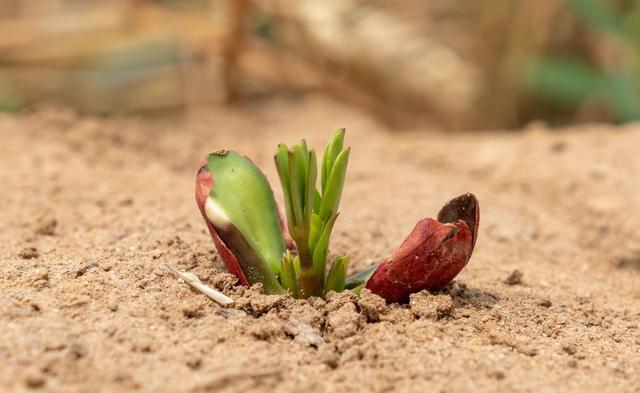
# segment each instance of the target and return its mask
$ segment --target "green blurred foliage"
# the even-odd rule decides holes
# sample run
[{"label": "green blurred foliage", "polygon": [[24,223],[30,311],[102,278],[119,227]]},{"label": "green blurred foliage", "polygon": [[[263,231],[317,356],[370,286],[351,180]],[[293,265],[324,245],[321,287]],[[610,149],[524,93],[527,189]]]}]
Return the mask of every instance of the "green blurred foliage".
[{"label": "green blurred foliage", "polygon": [[588,33],[595,36],[596,45],[603,42],[608,52],[613,52],[613,60],[597,62],[580,54],[564,55],[547,55],[538,60],[532,70],[527,76],[527,83],[531,89],[557,105],[577,109],[586,103],[597,104],[609,110],[617,121],[626,122],[640,119],[640,39],[640,3],[634,1],[624,12],[601,0],[566,0],[568,7],[584,26]]}]

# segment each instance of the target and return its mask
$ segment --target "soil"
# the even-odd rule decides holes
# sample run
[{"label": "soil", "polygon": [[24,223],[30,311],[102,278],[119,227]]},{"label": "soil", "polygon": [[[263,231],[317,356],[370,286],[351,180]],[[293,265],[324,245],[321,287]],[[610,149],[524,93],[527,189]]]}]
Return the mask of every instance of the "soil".
[{"label": "soil", "polygon": [[[359,111],[316,97],[296,101],[276,99],[242,108],[217,108],[152,118],[94,118],[59,109],[42,109],[24,115],[0,115],[0,230],[0,391],[101,392],[334,392],[557,391],[632,392],[640,390],[640,195],[640,124],[617,128],[597,125],[554,131],[536,123],[523,132],[443,133],[435,131],[403,132],[384,128]],[[438,292],[413,294],[410,303],[389,305],[366,290],[360,297],[348,292],[306,301],[261,294],[259,288],[242,288],[223,268],[196,207],[193,194],[196,165],[206,153],[225,146],[250,156],[277,185],[271,153],[278,142],[293,143],[304,136],[319,150],[334,128],[348,127],[347,141],[353,148],[341,214],[333,235],[332,253],[351,255],[353,272],[391,254],[421,217],[434,216],[445,201],[466,191],[475,192],[481,203],[480,235],[471,262],[452,284]],[[234,298],[235,304],[224,309],[175,278],[163,264],[196,274],[204,282]]]}]

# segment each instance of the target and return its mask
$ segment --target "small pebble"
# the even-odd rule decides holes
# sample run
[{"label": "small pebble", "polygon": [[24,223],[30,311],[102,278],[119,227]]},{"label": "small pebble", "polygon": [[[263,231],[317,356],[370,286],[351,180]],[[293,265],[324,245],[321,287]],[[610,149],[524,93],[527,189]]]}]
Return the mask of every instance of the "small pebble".
[{"label": "small pebble", "polygon": [[186,363],[187,367],[194,370],[201,368],[202,362],[201,358],[197,357],[193,357],[189,359],[188,359]]},{"label": "small pebble", "polygon": [[537,304],[541,307],[548,308],[552,306],[552,302],[550,300],[546,299],[543,299]]},{"label": "small pebble", "polygon": [[57,219],[50,217],[42,217],[36,222],[35,229],[36,234],[40,235],[51,236],[55,235],[55,230],[58,224]]},{"label": "small pebble", "polygon": [[39,257],[39,253],[36,247],[24,247],[18,254],[19,257],[23,259],[34,259]]},{"label": "small pebble", "polygon": [[522,283],[523,273],[519,270],[515,269],[517,270],[512,271],[510,275],[504,280],[504,283],[508,285],[521,285]]},{"label": "small pebble", "polygon": [[46,382],[44,378],[40,376],[32,375],[33,376],[28,376],[25,381],[25,383],[28,388],[35,389],[41,388],[45,385],[45,381]]},{"label": "small pebble", "polygon": [[562,350],[566,353],[570,355],[572,355],[576,354],[577,350],[576,346],[572,344],[565,344],[564,346],[563,344]]}]

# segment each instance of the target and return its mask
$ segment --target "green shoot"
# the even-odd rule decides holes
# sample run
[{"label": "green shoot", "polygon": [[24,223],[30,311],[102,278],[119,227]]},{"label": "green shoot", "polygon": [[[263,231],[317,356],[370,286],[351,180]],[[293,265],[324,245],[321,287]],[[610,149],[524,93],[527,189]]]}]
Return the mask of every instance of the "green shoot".
[{"label": "green shoot", "polygon": [[343,257],[337,259],[327,279],[326,267],[331,233],[338,215],[339,204],[344,184],[350,149],[344,149],[343,144],[345,129],[339,129],[329,141],[325,149],[321,163],[320,192],[316,187],[318,172],[315,150],[309,150],[304,140],[290,148],[283,144],[279,145],[275,157],[275,161],[284,194],[288,230],[296,245],[299,263],[299,272],[295,275],[291,273],[296,265],[290,254],[286,253],[282,256],[280,282],[297,297],[323,296],[330,282],[331,290],[344,289],[344,279],[341,275],[343,271],[345,276],[349,258]]}]

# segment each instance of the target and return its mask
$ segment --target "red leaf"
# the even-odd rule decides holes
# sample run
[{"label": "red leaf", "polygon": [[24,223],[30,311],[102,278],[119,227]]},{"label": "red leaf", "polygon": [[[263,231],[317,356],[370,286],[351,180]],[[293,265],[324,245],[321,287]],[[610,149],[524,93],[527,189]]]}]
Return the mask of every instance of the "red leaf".
[{"label": "red leaf", "polygon": [[448,202],[440,212],[438,217],[442,222],[428,218],[419,221],[409,235],[394,253],[391,259],[383,261],[367,282],[366,287],[389,302],[404,301],[408,300],[410,294],[425,289],[432,289],[444,286],[449,282],[466,266],[473,251],[479,220],[479,210],[477,200],[472,194],[465,194]]}]

